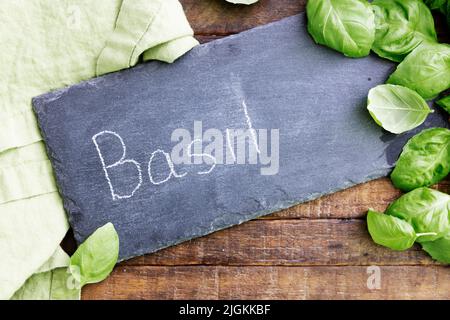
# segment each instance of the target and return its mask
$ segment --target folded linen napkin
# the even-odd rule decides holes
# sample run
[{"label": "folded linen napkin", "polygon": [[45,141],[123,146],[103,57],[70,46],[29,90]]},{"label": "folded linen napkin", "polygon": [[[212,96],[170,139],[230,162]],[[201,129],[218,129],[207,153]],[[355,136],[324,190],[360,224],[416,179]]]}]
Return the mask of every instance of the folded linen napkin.
[{"label": "folded linen napkin", "polygon": [[[2,1],[0,5],[0,42],[2,46],[0,53],[1,72],[0,79],[0,299],[8,299],[53,256],[69,227],[62,204],[31,105],[31,97],[103,74],[134,66],[142,56],[145,61],[153,59],[172,62],[198,44],[178,0],[109,0],[101,1],[79,0],[18,0],[14,1]],[[41,280],[30,279],[29,283]]]}]

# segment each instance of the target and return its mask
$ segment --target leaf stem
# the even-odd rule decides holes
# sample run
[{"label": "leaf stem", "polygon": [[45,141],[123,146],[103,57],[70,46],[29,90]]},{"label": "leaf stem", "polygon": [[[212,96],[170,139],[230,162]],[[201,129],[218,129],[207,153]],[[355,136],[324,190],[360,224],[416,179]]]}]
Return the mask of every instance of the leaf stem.
[{"label": "leaf stem", "polygon": [[426,236],[435,236],[438,234],[434,232],[428,232],[426,233],[417,233],[416,235],[417,237]]}]

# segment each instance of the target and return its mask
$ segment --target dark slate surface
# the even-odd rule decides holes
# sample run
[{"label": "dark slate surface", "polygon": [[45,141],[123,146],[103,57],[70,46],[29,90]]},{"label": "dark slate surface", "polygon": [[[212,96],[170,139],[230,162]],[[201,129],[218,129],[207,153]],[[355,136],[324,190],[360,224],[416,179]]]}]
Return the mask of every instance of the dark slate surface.
[{"label": "dark slate surface", "polygon": [[[421,128],[407,134],[396,136],[387,133],[374,123],[365,108],[368,90],[378,84],[383,83],[394,67],[390,62],[373,57],[352,59],[313,43],[306,31],[304,15],[299,15],[282,21],[197,47],[173,65],[153,62],[123,72],[112,74],[36,98],[34,104],[68,214],[78,242],[82,241],[98,227],[110,221],[116,226],[121,240],[120,257],[124,259],[150,252],[267,214],[356,184],[387,175],[407,138],[424,127],[448,125],[441,112],[433,113]],[[231,128],[248,128],[249,123],[244,111],[244,100],[254,129],[279,129],[279,172],[275,175],[261,175],[261,164],[233,165],[218,165],[208,174],[197,174],[209,169],[211,165],[174,165],[178,174],[187,173],[182,178],[173,177],[163,184],[152,184],[148,174],[148,163],[152,153],[159,149],[170,153],[176,142],[171,142],[171,134],[175,128],[185,128],[193,132],[194,121],[203,121],[203,129],[215,128],[223,132]],[[101,131],[113,131],[121,136],[126,147],[125,163],[107,169],[115,194],[128,196],[139,181],[138,169],[131,159],[141,164],[142,184],[132,197],[114,200],[92,137]],[[122,147],[117,137],[105,133],[97,139],[106,166],[116,163],[122,154]],[[160,152],[153,159],[151,172],[154,182],[160,182],[169,173]]]}]

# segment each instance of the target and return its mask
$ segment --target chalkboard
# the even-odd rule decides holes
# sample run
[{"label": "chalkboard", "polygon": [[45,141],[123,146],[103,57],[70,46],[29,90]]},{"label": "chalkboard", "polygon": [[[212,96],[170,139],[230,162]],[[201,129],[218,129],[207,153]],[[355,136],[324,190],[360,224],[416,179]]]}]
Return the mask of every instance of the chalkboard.
[{"label": "chalkboard", "polygon": [[304,14],[197,47],[174,64],[151,62],[126,71],[115,73],[35,98],[34,106],[76,239],[80,243],[97,228],[107,222],[113,222],[121,239],[120,258],[125,259],[150,252],[267,214],[388,174],[406,140],[423,127],[448,126],[445,117],[437,110],[419,130],[396,136],[385,132],[372,120],[366,109],[366,99],[369,89],[384,82],[395,66],[390,62],[371,56],[361,59],[351,59],[313,42],[306,31]]}]

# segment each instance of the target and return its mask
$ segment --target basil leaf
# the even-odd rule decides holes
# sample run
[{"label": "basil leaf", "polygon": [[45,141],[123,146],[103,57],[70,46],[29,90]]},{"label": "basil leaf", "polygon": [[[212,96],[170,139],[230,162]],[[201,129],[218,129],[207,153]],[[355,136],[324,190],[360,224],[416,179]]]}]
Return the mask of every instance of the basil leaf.
[{"label": "basil leaf", "polygon": [[315,41],[319,44],[325,45],[338,51],[349,57],[362,57],[368,55],[372,46],[375,35],[375,30],[374,15],[369,3],[363,0],[308,0],[306,9],[308,20],[308,30]]},{"label": "basil leaf", "polygon": [[382,57],[398,62],[402,61],[406,56],[424,41],[437,42],[437,38],[434,23],[433,17],[428,7],[420,0],[375,0],[372,4],[375,16],[376,33],[372,50]]},{"label": "basil leaf", "polygon": [[392,182],[398,188],[405,191],[409,191],[419,187],[432,185],[438,182],[448,175],[450,168],[450,130],[443,128],[432,128],[423,131],[410,139],[404,147],[403,150],[391,175]]},{"label": "basil leaf", "polygon": [[387,131],[398,134],[415,128],[424,122],[429,113],[433,112],[422,97],[414,91],[406,87],[386,84],[377,86],[369,91],[367,108],[371,115],[378,125],[382,126]]},{"label": "basil leaf", "polygon": [[447,24],[450,29],[450,1],[448,0],[446,10],[443,9],[443,11],[446,11],[447,20]]},{"label": "basil leaf", "polygon": [[225,0],[228,2],[235,4],[242,4],[249,5],[257,2],[260,0]]},{"label": "basil leaf", "polygon": [[418,188],[402,196],[391,204],[387,209],[386,214],[391,215],[406,221],[411,224],[417,233],[435,233],[432,235],[425,235],[417,238],[417,242],[433,241],[442,237],[450,230],[449,216],[450,210],[450,196],[444,193],[428,188]]},{"label": "basil leaf", "polygon": [[447,4],[447,0],[424,0],[424,2],[429,8],[433,10],[440,9],[446,5]]},{"label": "basil leaf", "polygon": [[444,236],[444,237],[434,241],[422,243],[422,248],[434,259],[442,263],[449,264],[450,264],[450,232]]},{"label": "basil leaf", "polygon": [[368,230],[374,242],[380,245],[396,250],[405,250],[413,246],[416,239],[416,234],[412,226],[407,222],[398,218],[371,210],[369,210],[367,217]]},{"label": "basil leaf", "polygon": [[425,99],[430,99],[434,98],[441,92],[450,87],[450,46],[445,44],[429,43],[423,43],[405,58],[398,66],[395,72],[388,78],[388,83],[402,85],[407,87],[416,91]]},{"label": "basil leaf", "polygon": [[450,95],[443,98],[438,101],[437,100],[437,104],[443,108],[446,112],[450,113]]},{"label": "basil leaf", "polygon": [[75,279],[83,286],[86,284],[99,282],[105,279],[111,272],[117,261],[119,252],[119,239],[116,231],[114,227],[110,222],[104,226],[98,229],[83,243],[79,247],[71,258],[70,265],[70,270]]}]

